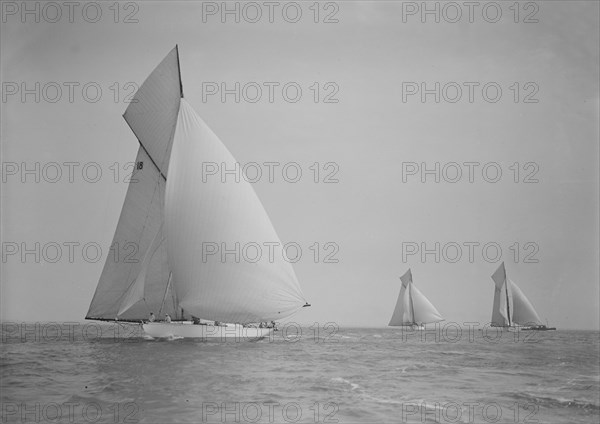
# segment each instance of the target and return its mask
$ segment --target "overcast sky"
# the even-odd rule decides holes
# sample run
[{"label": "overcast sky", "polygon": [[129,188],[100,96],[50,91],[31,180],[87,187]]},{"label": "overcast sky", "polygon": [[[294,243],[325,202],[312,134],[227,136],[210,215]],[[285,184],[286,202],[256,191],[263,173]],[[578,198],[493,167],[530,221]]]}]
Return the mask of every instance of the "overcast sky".
[{"label": "overcast sky", "polygon": [[[502,16],[494,23],[496,10],[476,8],[469,23],[469,9],[440,9],[440,23],[400,2],[340,2],[320,5],[317,24],[313,2],[299,3],[303,14],[295,24],[295,8],[281,1],[269,23],[269,7],[262,5],[262,16],[253,24],[257,10],[240,6],[240,23],[230,14],[222,24],[220,11],[204,16],[202,2],[121,3],[119,15],[103,2],[99,19],[94,8],[75,9],[69,23],[68,7],[61,2],[62,16],[56,19],[56,9],[40,8],[40,23],[26,14],[22,23],[21,3],[4,2],[0,50],[2,71],[2,320],[82,321],[103,268],[128,185],[122,182],[139,144],[121,116],[128,105],[124,101],[176,44],[179,45],[184,95],[241,164],[279,162],[272,184],[264,176],[255,188],[283,242],[295,241],[303,248],[303,257],[294,266],[307,300],[313,305],[293,318],[301,322],[337,322],[341,326],[387,326],[400,288],[399,276],[412,267],[414,282],[449,322],[490,322],[494,286],[490,277],[503,259],[510,277],[529,298],[542,318],[560,328],[599,328],[598,208],[599,98],[598,2],[537,2],[539,11],[522,3],[517,17],[511,2],[501,4]],[[248,85],[238,103],[230,96],[208,95],[207,87],[255,83],[264,90],[254,104],[255,84]],[[297,184],[285,181],[280,169],[294,161],[302,169],[302,178]],[[439,242],[439,264],[433,255],[408,254],[415,247],[433,250]],[[409,92],[440,83],[438,104],[434,95]],[[428,173],[421,183],[421,164],[432,170],[440,163],[440,182]],[[302,96],[294,104],[295,88],[289,88],[287,101],[281,91],[287,82],[302,88]],[[83,244],[101,247],[103,256],[97,261],[92,247],[84,258]],[[36,172],[22,176],[23,164],[33,170],[38,162],[40,181],[36,184]],[[40,260],[33,253],[21,258],[22,248],[34,249],[40,243]],[[34,93],[21,97],[23,87],[34,90],[40,82],[38,104]],[[324,263],[324,255],[339,247],[334,256],[338,263]],[[311,167],[317,161],[321,170],[316,184]],[[54,264],[49,261],[61,245],[62,255]],[[265,82],[275,83],[272,103]],[[318,264],[309,248],[318,242]],[[99,182],[91,183],[98,167],[103,171]],[[222,3],[204,3],[205,13]],[[323,183],[331,171],[338,183]],[[69,261],[69,242],[80,243],[73,246],[73,262]],[[71,183],[68,162],[76,162]],[[115,166],[118,163],[120,183],[114,183]],[[62,87],[62,97],[55,102],[56,87]],[[461,164],[462,178],[456,177],[456,165]],[[494,246],[501,246],[502,256],[496,257]],[[459,86],[463,97],[453,103]],[[463,256],[452,263],[460,246]],[[95,103],[96,86],[103,91]],[[473,260],[469,261],[469,245],[473,246]],[[473,101],[469,101],[469,86],[473,87]],[[56,162],[63,177],[56,177]]]}]

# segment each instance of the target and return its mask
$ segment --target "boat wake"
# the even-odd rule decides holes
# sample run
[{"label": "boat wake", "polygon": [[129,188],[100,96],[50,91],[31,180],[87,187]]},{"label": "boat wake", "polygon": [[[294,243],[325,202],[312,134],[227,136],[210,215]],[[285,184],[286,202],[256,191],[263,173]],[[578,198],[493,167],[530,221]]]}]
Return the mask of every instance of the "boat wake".
[{"label": "boat wake", "polygon": [[183,336],[171,335],[165,338],[165,339],[169,341],[179,340],[184,338]]}]

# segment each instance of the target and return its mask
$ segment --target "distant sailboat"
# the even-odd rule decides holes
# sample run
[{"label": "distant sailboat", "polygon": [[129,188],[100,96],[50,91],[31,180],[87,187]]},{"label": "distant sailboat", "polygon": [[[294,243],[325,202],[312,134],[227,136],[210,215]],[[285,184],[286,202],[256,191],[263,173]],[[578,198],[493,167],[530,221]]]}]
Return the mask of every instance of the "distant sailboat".
[{"label": "distant sailboat", "polygon": [[442,316],[426,297],[413,285],[411,269],[410,269],[401,277],[400,277],[402,284],[395,308],[391,319],[388,326],[408,326],[415,328],[423,329],[425,324],[438,322],[445,320]]},{"label": "distant sailboat", "polygon": [[525,330],[556,330],[543,324],[538,314],[529,300],[520,289],[506,274],[504,261],[492,275],[495,286],[491,326],[496,327],[504,327],[512,331]]},{"label": "distant sailboat", "polygon": [[[265,255],[256,261],[240,260],[234,253],[224,260],[222,255],[205,255],[205,243],[229,249],[242,245],[262,246],[266,243],[281,243],[266,212],[251,185],[245,180],[205,178],[203,163],[215,163],[235,170],[236,161],[229,151],[183,98],[177,45],[163,60],[140,87],[123,116],[139,141],[136,163],[112,244],[116,254],[108,257],[85,319],[143,322],[143,330],[152,337],[202,337],[261,338],[274,330],[258,323],[278,320],[289,316],[308,304],[305,300],[291,264],[283,254]],[[170,314],[174,322],[147,322],[151,312],[158,313],[158,319]],[[123,252],[131,254],[123,259]]]}]

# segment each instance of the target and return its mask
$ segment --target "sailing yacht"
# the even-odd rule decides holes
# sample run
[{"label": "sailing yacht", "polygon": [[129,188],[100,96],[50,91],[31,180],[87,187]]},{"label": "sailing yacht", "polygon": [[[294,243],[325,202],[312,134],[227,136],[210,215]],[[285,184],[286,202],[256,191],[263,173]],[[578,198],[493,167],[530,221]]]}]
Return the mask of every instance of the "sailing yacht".
[{"label": "sailing yacht", "polygon": [[503,327],[510,331],[531,330],[555,330],[556,328],[544,325],[529,299],[525,295],[515,283],[507,276],[504,263],[503,261],[492,276],[495,286],[491,327]]},{"label": "sailing yacht", "polygon": [[400,291],[392,317],[388,325],[391,326],[406,326],[412,329],[425,329],[425,324],[439,322],[445,320],[442,316],[426,297],[414,286],[412,279],[412,274],[410,268],[400,279],[402,283]]},{"label": "sailing yacht", "polygon": [[[285,256],[281,242],[264,208],[250,184],[242,179],[205,178],[203,163],[215,163],[230,169],[236,169],[235,158],[183,97],[178,47],[174,47],[139,88],[123,116],[140,143],[135,164],[111,247],[117,253],[108,257],[85,319],[132,322],[140,322],[146,334],[153,337],[183,337],[260,339],[275,330],[260,323],[281,320],[309,305],[304,298],[291,263]],[[274,254],[248,260],[241,259],[236,247],[249,245],[261,248],[266,242],[275,247]],[[157,314],[158,320],[149,322],[150,313]],[[214,254],[214,246],[221,248],[219,254]]]}]

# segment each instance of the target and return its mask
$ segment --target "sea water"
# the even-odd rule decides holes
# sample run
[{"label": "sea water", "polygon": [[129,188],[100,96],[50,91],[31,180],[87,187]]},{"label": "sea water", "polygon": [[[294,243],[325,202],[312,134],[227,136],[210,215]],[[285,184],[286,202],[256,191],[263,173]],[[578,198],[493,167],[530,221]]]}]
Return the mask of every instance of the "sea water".
[{"label": "sea water", "polygon": [[333,323],[301,327],[293,323],[286,324],[270,338],[257,341],[156,340],[144,338],[139,326],[127,324],[67,323],[2,323],[1,402],[2,422],[139,423],[318,423],[430,423],[596,423],[600,421],[599,332],[589,331],[506,332],[487,327],[436,327],[425,332],[394,328],[364,329],[339,327]]}]

